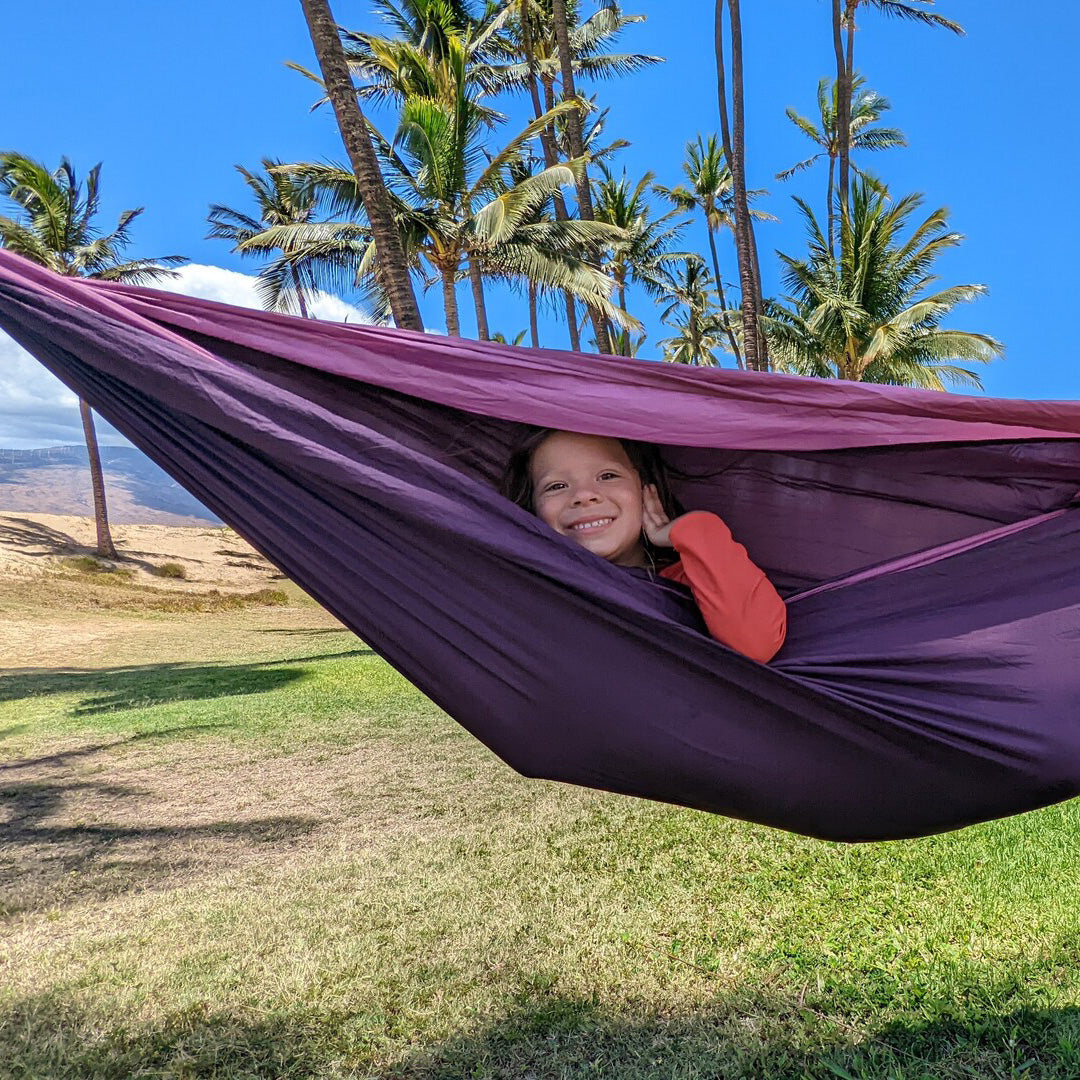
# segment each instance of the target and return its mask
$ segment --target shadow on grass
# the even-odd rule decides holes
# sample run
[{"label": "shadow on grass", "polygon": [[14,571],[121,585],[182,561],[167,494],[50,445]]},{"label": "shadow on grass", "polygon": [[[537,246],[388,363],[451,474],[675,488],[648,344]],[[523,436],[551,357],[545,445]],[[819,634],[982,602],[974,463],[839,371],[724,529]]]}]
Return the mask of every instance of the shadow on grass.
[{"label": "shadow on grass", "polygon": [[103,751],[151,739],[167,739],[173,736],[188,735],[196,731],[210,731],[230,729],[233,725],[222,723],[191,724],[148,732],[141,732],[122,738],[114,739],[104,743],[89,744],[34,757],[20,757],[11,761],[0,763],[0,799],[3,794],[6,777],[19,771],[45,766],[50,767],[68,764],[81,758],[87,758]]},{"label": "shadow on grass", "polygon": [[[0,1020],[0,1072],[10,1076],[95,1077],[110,1080],[124,1077],[257,1078],[363,1077],[381,1080],[567,1080],[602,1077],[617,1080],[814,1080],[843,1077],[865,1080],[946,1080],[1027,1077],[1043,1080],[1076,1080],[1080,1009],[1019,1009],[1006,1015],[895,1025],[864,1040],[838,1035],[824,1039],[795,1012],[778,1019],[775,1000],[724,1000],[690,1015],[614,1017],[592,1002],[559,997],[520,1005],[475,1033],[417,1049],[418,1035],[388,1012],[343,1013],[311,1007],[277,1012],[257,1021],[212,1011],[206,1005],[173,1014],[164,1025],[122,1029],[114,1016],[103,1022],[81,1015],[59,995],[18,1001]],[[754,1030],[758,1014],[783,1022],[778,1031],[763,1040]],[[413,1042],[406,1056],[395,1055],[395,1047]]]},{"label": "shadow on grass", "polygon": [[[142,822],[138,804],[153,794],[130,784],[104,781],[48,778],[24,780],[0,772],[0,810],[5,821],[0,827],[0,917],[60,907],[78,900],[99,899],[170,883],[190,884],[190,867],[230,863],[239,848],[250,852],[253,845],[287,842],[306,836],[322,824],[313,817],[278,816],[242,821],[221,820],[195,824]],[[38,761],[52,765],[60,755]],[[97,747],[77,751],[83,753],[107,748]],[[116,823],[117,817],[138,823]]]},{"label": "shadow on grass", "polygon": [[29,673],[7,675],[0,682],[0,703],[33,697],[66,694],[80,695],[83,699],[70,711],[72,716],[86,716],[178,701],[199,700],[271,692],[297,681],[309,673],[294,665],[373,654],[370,649],[359,648],[336,653],[232,665],[171,663],[88,670],[46,669]]}]

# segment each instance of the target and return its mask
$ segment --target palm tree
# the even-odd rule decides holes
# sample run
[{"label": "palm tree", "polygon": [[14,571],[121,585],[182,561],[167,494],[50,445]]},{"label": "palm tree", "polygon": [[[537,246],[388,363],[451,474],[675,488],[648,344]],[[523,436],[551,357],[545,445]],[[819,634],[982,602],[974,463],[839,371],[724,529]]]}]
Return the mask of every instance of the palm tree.
[{"label": "palm tree", "polygon": [[[686,158],[682,167],[689,186],[680,185],[670,189],[659,185],[654,189],[684,212],[700,209],[705,217],[715,283],[721,310],[720,319],[731,350],[740,369],[744,367],[742,354],[728,313],[729,309],[720,271],[715,236],[717,229],[726,228],[735,234],[733,185],[731,173],[715,135],[710,135],[705,141],[699,133],[696,142],[686,143]],[[752,208],[751,217],[761,220],[776,220],[770,215]],[[748,192],[748,197],[752,198],[765,193],[761,189]]]},{"label": "palm tree", "polygon": [[[534,116],[538,118],[555,105],[555,86],[561,71],[550,0],[511,0],[516,14],[516,41],[512,59],[499,70],[500,84],[505,88],[524,89],[530,97]],[[574,72],[588,78],[604,79],[631,72],[652,64],[662,62],[662,58],[640,54],[617,54],[604,51],[619,37],[627,26],[646,21],[644,16],[624,14],[616,0],[605,0],[597,12],[584,21],[578,20],[575,4],[567,12],[570,50]],[[569,145],[561,147],[556,126],[540,132],[545,165],[549,167],[575,156]],[[573,351],[581,351],[574,297],[565,293],[566,316]],[[560,193],[552,200],[556,221],[569,220],[569,213]],[[583,140],[592,160],[598,159],[587,132]]]},{"label": "palm tree", "polygon": [[[558,114],[575,107],[572,103],[562,104],[525,127],[498,152],[490,155],[484,138],[491,124],[488,110],[476,106],[481,90],[468,80],[468,45],[454,34],[448,40],[446,57],[438,66],[439,96],[411,95],[402,102],[399,128],[393,144],[375,133],[397,207],[398,227],[414,237],[411,255],[428,263],[442,287],[447,330],[451,335],[461,334],[455,288],[464,267],[472,285],[479,334],[488,337],[482,277],[485,271],[509,278],[524,278],[546,287],[566,288],[606,313],[616,313],[607,299],[612,284],[601,272],[571,257],[574,247],[617,239],[621,234],[606,225],[573,221],[536,224],[529,219],[561,187],[573,182],[578,162],[555,166],[508,186],[504,174],[530,140]],[[329,166],[305,165],[291,167],[327,193],[332,211],[344,209],[356,191],[355,181]]]},{"label": "palm tree", "polygon": [[669,304],[661,315],[661,321],[677,331],[676,336],[660,341],[666,361],[696,366],[720,366],[716,350],[722,347],[722,335],[730,330],[722,313],[713,302],[713,282],[703,260],[694,256],[680,261],[681,273],[668,272],[662,299]]},{"label": "palm tree", "polygon": [[[715,46],[718,99],[724,155],[731,169],[734,201],[736,237],[741,293],[743,344],[747,367],[753,370],[769,370],[768,343],[758,324],[762,303],[760,272],[752,219],[750,214],[745,177],[745,150],[744,127],[741,14],[739,0],[715,0]],[[724,49],[723,14],[725,2],[730,15],[732,104],[730,121],[728,114]]]},{"label": "palm tree", "polygon": [[[376,0],[375,11],[398,32],[392,37],[362,32],[342,31],[351,74],[361,81],[357,91],[361,100],[383,103],[390,101],[398,104],[411,95],[438,96],[434,86],[442,66],[455,48],[464,44],[470,83],[491,95],[504,87],[505,80],[501,72],[508,47],[504,32],[512,14],[509,4],[490,3],[478,16],[472,12],[472,5],[456,0],[405,0],[399,6],[387,0]],[[493,110],[489,116],[493,122],[504,118]],[[297,64],[291,67],[314,78]]]},{"label": "palm tree", "polygon": [[688,253],[671,250],[686,222],[670,223],[680,212],[675,208],[653,220],[646,196],[652,185],[654,174],[648,171],[632,188],[626,175],[616,178],[606,166],[601,165],[603,180],[596,185],[596,219],[622,231],[623,237],[609,246],[608,257],[605,267],[614,282],[620,310],[627,315],[627,289],[630,283],[637,283],[651,296],[658,296],[666,284],[666,270],[677,261],[690,257]]},{"label": "palm tree", "polygon": [[[528,300],[530,341],[534,348],[539,347],[538,306],[545,297],[560,291],[574,310],[575,298],[581,291],[572,284],[579,275],[590,282],[594,273],[587,263],[588,254],[605,244],[616,243],[624,238],[622,232],[603,223],[555,217],[549,208],[554,199],[539,204],[529,213],[522,215],[516,227],[497,247],[491,246],[481,252],[482,269],[486,275],[503,278],[513,285],[524,283]],[[509,162],[504,175],[504,191],[508,192],[536,174],[543,163],[530,153]],[[551,279],[551,273],[535,274],[527,271],[534,253],[539,253],[547,263],[561,268],[566,277],[567,288],[557,289],[541,282]]]},{"label": "palm tree", "polygon": [[[581,122],[581,103],[577,96],[574,79],[574,55],[571,48],[566,0],[551,0],[552,10],[552,21],[560,70],[563,103],[573,103],[576,107],[567,114],[568,135],[573,159],[581,161],[581,168],[576,178],[579,217],[586,222],[594,220],[590,183],[587,173],[585,153]],[[588,310],[593,326],[598,351],[602,354],[611,353],[607,324],[596,305],[590,305]]]},{"label": "palm tree", "polygon": [[[833,42],[836,64],[836,124],[839,133],[838,148],[840,205],[846,207],[850,190],[849,162],[852,145],[852,101],[855,89],[854,62],[854,36],[856,29],[856,15],[860,6],[871,7],[889,16],[947,29],[956,34],[964,34],[963,28],[957,23],[927,9],[933,6],[935,0],[831,0]],[[846,32],[846,47],[841,39]]]},{"label": "palm tree", "polygon": [[[142,285],[175,274],[166,267],[186,262],[185,256],[166,256],[156,259],[125,260],[121,253],[131,244],[130,225],[143,212],[142,208],[123,211],[113,232],[102,234],[93,221],[99,210],[100,162],[87,174],[85,190],[66,157],[55,171],[24,155],[8,152],[0,154],[0,192],[16,206],[18,220],[0,215],[0,246],[42,265],[59,274]],[[109,528],[103,476],[92,410],[80,397],[79,406],[89,460],[95,517],[98,556],[115,559],[117,555]]]},{"label": "palm tree", "polygon": [[378,273],[389,300],[397,326],[422,331],[423,326],[413,290],[405,253],[395,221],[392,207],[351,78],[338,30],[333,20],[327,0],[300,0],[319,64],[327,94],[333,106],[339,129],[355,174],[379,257]]},{"label": "palm tree", "polygon": [[937,281],[930,269],[941,252],[958,245],[963,237],[948,229],[945,209],[936,209],[905,238],[901,235],[923,198],[914,194],[894,201],[862,180],[853,190],[848,211],[841,214],[841,256],[836,258],[808,205],[797,199],[809,231],[809,258],[798,259],[782,254],[785,285],[791,293],[787,305],[774,305],[766,322],[778,368],[789,372],[871,382],[908,385],[941,390],[949,383],[980,387],[979,375],[955,362],[986,363],[1003,353],[1003,346],[990,336],[943,328],[939,324],[960,303],[970,301],[987,292],[984,285],[956,285],[926,294],[926,288]]},{"label": "palm tree", "polygon": [[[819,152],[776,175],[777,179],[783,181],[812,166],[824,156],[828,161],[827,206],[828,210],[828,238],[831,247],[834,243],[835,227],[835,174],[840,132],[837,114],[837,94],[836,81],[825,77],[818,82],[817,93],[819,120],[818,125],[790,107],[785,111],[790,121],[820,148]],[[849,151],[862,150],[873,151],[906,146],[906,140],[900,129],[874,127],[881,114],[891,108],[890,103],[876,91],[870,90],[860,93],[866,81],[862,76],[856,76],[852,84],[852,95],[859,94],[852,104],[848,130],[850,134]],[[865,176],[856,166],[850,168],[859,176]]]},{"label": "palm tree", "polygon": [[305,291],[314,291],[322,280],[331,286],[354,285],[370,241],[370,229],[351,222],[317,221],[318,192],[275,159],[263,158],[264,175],[256,175],[239,165],[235,166],[255,198],[259,217],[219,204],[212,204],[208,217],[211,227],[208,237],[229,240],[241,256],[267,257],[279,253],[259,272],[257,290],[266,308],[291,313],[298,307],[302,318],[310,317]]}]

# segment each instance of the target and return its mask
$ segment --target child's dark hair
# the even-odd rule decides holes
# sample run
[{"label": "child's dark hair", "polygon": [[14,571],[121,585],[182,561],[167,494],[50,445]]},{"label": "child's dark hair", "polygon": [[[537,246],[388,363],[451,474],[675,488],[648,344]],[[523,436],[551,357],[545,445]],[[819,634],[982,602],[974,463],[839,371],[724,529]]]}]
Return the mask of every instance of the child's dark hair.
[{"label": "child's dark hair", "polygon": [[[535,513],[531,465],[534,453],[547,438],[556,433],[558,429],[541,428],[527,430],[513,446],[499,486],[500,493],[531,513]],[[672,520],[685,512],[671,491],[667,471],[656,445],[624,439],[616,439],[622,446],[644,485],[651,484],[655,486],[665,512]],[[647,543],[647,551],[661,563],[670,561],[670,552],[657,552]]]}]

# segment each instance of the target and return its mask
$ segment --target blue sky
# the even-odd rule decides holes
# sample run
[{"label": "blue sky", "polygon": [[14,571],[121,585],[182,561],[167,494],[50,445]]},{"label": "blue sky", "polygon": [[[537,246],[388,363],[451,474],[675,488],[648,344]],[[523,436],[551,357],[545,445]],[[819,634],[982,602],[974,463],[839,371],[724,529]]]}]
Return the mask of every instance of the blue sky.
[{"label": "blue sky", "polygon": [[[130,206],[147,206],[136,230],[136,255],[182,254],[201,265],[254,274],[258,266],[230,256],[226,243],[204,239],[209,202],[246,207],[245,189],[232,165],[256,166],[264,154],[287,160],[344,159],[329,110],[311,111],[314,85],[284,67],[287,60],[314,65],[299,0],[162,3],[103,0],[96,5],[18,5],[5,13],[7,106],[0,124],[0,149],[14,149],[53,164],[66,154],[81,173],[103,160],[104,223]],[[939,262],[943,283],[984,282],[991,295],[960,310],[951,324],[992,334],[1007,343],[1007,357],[983,372],[987,392],[998,396],[1078,398],[1080,386],[1068,336],[1059,332],[1071,316],[1077,214],[1072,201],[1077,162],[1071,107],[1075,41],[1080,40],[1080,9],[1056,4],[1052,19],[1017,18],[1017,7],[1002,0],[940,0],[936,9],[966,26],[965,37],[863,13],[857,38],[857,66],[894,107],[885,120],[905,131],[910,147],[862,160],[898,194],[923,191],[927,210],[944,204],[966,242]],[[803,229],[789,196],[798,193],[820,207],[824,202],[824,167],[783,185],[773,175],[811,152],[811,145],[783,116],[788,104],[812,117],[817,79],[833,70],[828,0],[744,2],[749,183],[771,192],[759,205],[782,220],[758,228],[767,291],[778,291],[774,251],[801,252]],[[712,47],[712,0],[629,0],[625,9],[648,16],[647,24],[629,29],[621,47],[666,57],[662,66],[595,88],[611,110],[610,133],[633,143],[619,158],[633,180],[651,168],[661,183],[677,183],[686,140],[717,128]],[[70,402],[50,393],[8,344],[0,347],[0,446],[79,440]],[[523,300],[508,294],[491,298],[491,326],[511,336],[528,324]],[[334,0],[338,21],[359,29],[376,27],[369,0]],[[442,326],[438,289],[423,300],[425,319],[432,328]],[[543,332],[543,345],[565,346],[566,330],[553,324]],[[686,232],[686,246],[706,253],[704,233],[697,225]],[[734,256],[728,247],[721,254],[725,278],[736,279]],[[506,102],[511,125],[524,116],[523,103]],[[462,289],[463,329],[471,333],[470,306]],[[372,118],[389,134],[393,117],[377,114]],[[636,312],[648,317],[652,303],[638,297]],[[649,317],[650,343],[665,332]]]}]

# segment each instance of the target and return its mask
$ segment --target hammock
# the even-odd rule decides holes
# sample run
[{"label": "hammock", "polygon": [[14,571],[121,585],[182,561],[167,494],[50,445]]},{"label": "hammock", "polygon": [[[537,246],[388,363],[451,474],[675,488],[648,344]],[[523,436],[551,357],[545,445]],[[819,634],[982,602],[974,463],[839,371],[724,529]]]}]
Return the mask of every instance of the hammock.
[{"label": "hammock", "polygon": [[[0,325],[126,436],[520,773],[708,810],[818,837],[852,841],[920,836],[1038,807],[1080,794],[1080,405],[984,398],[529,350],[380,328],[306,321],[152,291],[61,277],[0,251]],[[789,600],[789,639],[775,662],[761,666],[705,637],[685,593],[599,560],[496,494],[492,487],[521,425],[527,423],[661,443],[683,505],[718,511]]]}]

